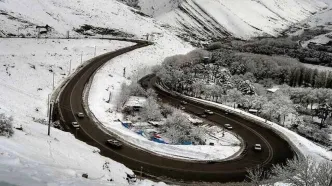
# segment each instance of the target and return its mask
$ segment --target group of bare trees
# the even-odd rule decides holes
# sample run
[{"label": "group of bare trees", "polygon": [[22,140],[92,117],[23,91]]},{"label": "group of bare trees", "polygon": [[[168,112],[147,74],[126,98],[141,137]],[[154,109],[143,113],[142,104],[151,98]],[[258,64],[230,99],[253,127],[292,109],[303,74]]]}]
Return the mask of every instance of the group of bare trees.
[{"label": "group of bare trees", "polygon": [[[238,106],[245,110],[254,109],[258,111],[259,116],[278,123],[284,126],[286,119],[290,121],[286,126],[313,140],[327,144],[331,142],[327,137],[329,132],[324,129],[332,124],[332,96],[330,87],[332,87],[332,72],[321,72],[311,69],[305,67],[295,59],[279,56],[270,56],[235,52],[228,49],[223,49],[208,51],[197,49],[185,55],[178,55],[166,58],[162,64],[156,68],[156,74],[167,87],[178,92],[191,96],[226,104],[231,104],[235,107]],[[321,121],[317,128],[312,124],[316,123],[312,120],[309,127],[308,120],[302,120],[305,116],[318,117]],[[278,85],[281,90],[271,94],[267,94],[267,89],[274,85]],[[270,41],[266,45],[283,46],[283,40],[274,42]],[[291,48],[296,46],[287,40],[286,45]],[[304,130],[307,126],[310,130]],[[232,45],[237,45],[235,41]],[[317,107],[312,108],[313,104]]]},{"label": "group of bare trees", "polygon": [[146,101],[138,113],[130,113],[133,114],[137,114],[141,121],[158,121],[165,120],[165,124],[161,128],[163,135],[167,137],[171,142],[173,144],[181,144],[185,142],[193,142],[197,144],[204,144],[202,137],[204,133],[203,129],[197,127],[193,127],[186,116],[179,110],[169,105],[159,105],[157,101],[157,95],[153,89],[149,89],[145,91],[138,83],[133,82],[131,85],[123,84],[121,88],[121,93],[118,97],[116,101],[118,111],[123,111],[127,113],[123,106],[128,100],[130,96],[141,96],[146,97]]},{"label": "group of bare trees", "polygon": [[252,169],[248,169],[248,173],[247,177],[250,182],[250,185],[258,186],[263,185],[273,185],[278,182],[286,184],[290,186],[332,186],[332,165],[330,161],[325,160],[318,162],[309,156],[308,158],[302,159],[301,160],[296,158],[291,160],[287,160],[285,165],[278,164],[273,166],[272,171],[266,171],[260,167],[257,167]]},{"label": "group of bare trees", "polygon": [[163,132],[164,130],[164,135],[169,139],[170,139],[172,144],[182,144],[186,142],[193,142],[196,144],[204,144],[203,137],[205,133],[203,129],[198,127],[194,127],[189,121],[187,117],[188,116],[183,115],[180,110],[176,109],[175,109],[167,116],[165,124],[162,127]]},{"label": "group of bare trees", "polygon": [[147,92],[136,82],[132,82],[132,83],[128,85],[125,83],[124,82],[121,86],[121,92],[118,96],[115,103],[117,111],[120,111],[123,107],[130,97],[131,96],[146,96]]}]

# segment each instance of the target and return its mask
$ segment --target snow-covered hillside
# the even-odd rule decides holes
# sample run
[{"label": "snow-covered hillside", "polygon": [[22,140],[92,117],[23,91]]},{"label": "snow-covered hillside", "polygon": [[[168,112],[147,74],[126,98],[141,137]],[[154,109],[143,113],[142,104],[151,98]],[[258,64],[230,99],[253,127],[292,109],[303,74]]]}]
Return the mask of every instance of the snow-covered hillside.
[{"label": "snow-covered hillside", "polygon": [[308,43],[312,42],[316,43],[325,44],[332,40],[332,1],[330,0],[321,0],[324,1],[328,6],[328,8],[315,14],[293,26],[292,30],[297,31],[291,34],[294,35],[298,35],[304,32],[305,29],[311,29],[326,30],[326,33],[322,34],[320,34],[316,36],[310,40],[304,42],[302,46],[307,46]]},{"label": "snow-covered hillside", "polygon": [[[69,68],[71,60],[71,73],[81,62],[81,54],[84,62],[94,56],[95,48],[97,55],[131,45],[134,43],[84,39],[78,40],[56,39],[26,39],[22,38],[8,39],[0,38],[0,113],[4,113],[8,116],[13,116],[15,128],[22,125],[23,131],[17,130],[12,138],[0,137],[0,186],[3,182],[18,185],[128,185],[125,172],[132,173],[132,171],[124,166],[98,154],[94,148],[77,140],[70,134],[51,128],[51,137],[47,137],[47,128],[44,124],[47,120],[47,99],[53,88],[52,81],[54,71],[55,87],[68,76]],[[173,34],[159,26],[153,19],[138,15],[135,10],[114,0],[98,0],[94,1],[88,0],[75,1],[59,0],[0,0],[0,37],[20,35],[35,37],[36,33],[36,25],[43,26],[47,24],[52,28],[50,32],[41,37],[64,37],[69,30],[70,35],[84,37],[73,31],[85,24],[91,25],[103,31],[107,31],[102,35],[113,35],[113,30],[141,37],[148,33],[154,33],[154,39],[158,42],[151,49],[142,51],[138,54],[144,56],[150,61],[155,61],[155,57],[149,58],[149,55],[161,56],[160,53],[165,49],[169,51],[168,55],[190,50],[190,46],[182,41]],[[157,184],[146,180],[137,185],[155,185]],[[88,173],[90,179],[87,180],[81,177],[83,173]],[[105,168],[104,163],[109,161],[109,168]]]},{"label": "snow-covered hillside", "polygon": [[[52,81],[54,72],[55,87],[68,76],[71,61],[71,73],[81,62],[81,53],[83,62],[93,57],[96,45],[96,53],[97,55],[131,45],[134,43],[102,40],[88,40],[30,39],[23,39],[15,38],[13,39],[0,39],[0,113],[13,117],[13,124],[15,128],[22,128],[22,130],[15,130],[14,136],[10,138],[0,137],[0,184],[5,183],[30,186],[45,185],[112,185],[116,186],[121,185],[128,185],[126,178],[126,173],[132,174],[132,171],[123,165],[103,156],[99,155],[99,150],[75,139],[73,135],[53,128],[51,130],[51,136],[47,136],[47,100],[48,96],[52,91],[53,85]],[[88,173],[89,179],[82,178],[82,173]],[[148,181],[143,183],[148,185]]]},{"label": "snow-covered hillside", "polygon": [[162,32],[159,26],[155,24],[153,19],[148,18],[138,15],[135,10],[115,0],[82,0],[78,1],[58,0],[45,0],[41,1],[37,0],[0,0],[0,36],[11,34],[14,35],[20,34],[36,36],[36,26],[45,26],[47,23],[52,29],[51,35],[59,36],[64,36],[69,30],[71,35],[78,35],[73,31],[74,27],[76,29],[85,24],[106,28],[118,30],[126,33],[133,34],[139,37],[145,34],[153,32]]},{"label": "snow-covered hillside", "polygon": [[154,0],[140,0],[140,5],[143,12],[150,15],[154,16],[159,20],[170,25],[183,29],[199,36],[209,36],[220,35],[218,36],[232,35],[238,37],[247,38],[252,36],[267,35],[271,35],[275,36],[287,27],[304,19],[326,7],[325,3],[319,0],[184,0],[180,3],[179,0],[164,0],[160,1]]}]

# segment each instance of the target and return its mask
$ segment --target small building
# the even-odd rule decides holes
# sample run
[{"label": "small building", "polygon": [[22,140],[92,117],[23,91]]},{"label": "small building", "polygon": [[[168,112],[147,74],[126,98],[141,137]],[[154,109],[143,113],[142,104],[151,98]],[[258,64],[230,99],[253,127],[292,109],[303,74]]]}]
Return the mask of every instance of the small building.
[{"label": "small building", "polygon": [[124,106],[124,109],[128,109],[134,111],[140,111],[141,108],[143,108],[143,106],[146,102],[146,98],[145,97],[131,96],[127,101]]},{"label": "small building", "polygon": [[155,127],[159,127],[159,126],[163,125],[163,123],[159,121],[148,121],[148,123]]},{"label": "small building", "polygon": [[189,117],[188,119],[192,124],[196,125],[203,124],[203,121],[197,118],[195,118]]},{"label": "small building", "polygon": [[257,109],[249,109],[248,111],[249,113],[257,115],[258,111]]},{"label": "small building", "polygon": [[131,121],[121,121],[121,123],[124,127],[129,129],[132,128],[133,125]]},{"label": "small building", "polygon": [[279,87],[275,87],[267,89],[267,92],[272,94],[276,92],[276,91],[280,89]]}]

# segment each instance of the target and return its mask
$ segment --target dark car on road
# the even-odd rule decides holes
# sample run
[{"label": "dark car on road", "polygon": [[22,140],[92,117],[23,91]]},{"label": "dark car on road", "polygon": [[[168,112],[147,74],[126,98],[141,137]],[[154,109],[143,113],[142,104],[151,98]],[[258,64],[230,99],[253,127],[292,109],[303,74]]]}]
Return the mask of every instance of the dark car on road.
[{"label": "dark car on road", "polygon": [[115,139],[109,139],[108,141],[107,139],[107,144],[108,144],[113,147],[120,148],[122,147],[122,143],[119,141]]}]

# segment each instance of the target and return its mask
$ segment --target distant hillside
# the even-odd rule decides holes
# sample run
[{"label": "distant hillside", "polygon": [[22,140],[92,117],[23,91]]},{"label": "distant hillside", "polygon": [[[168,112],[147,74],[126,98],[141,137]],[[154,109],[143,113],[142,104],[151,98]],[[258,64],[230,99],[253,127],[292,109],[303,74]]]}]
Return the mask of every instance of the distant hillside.
[{"label": "distant hillside", "polygon": [[327,7],[326,3],[319,0],[140,0],[139,4],[143,12],[154,17],[158,20],[186,31],[197,36],[224,36],[231,35],[237,37],[246,38],[254,36],[271,35],[275,36],[292,25],[305,19],[315,13]]}]

